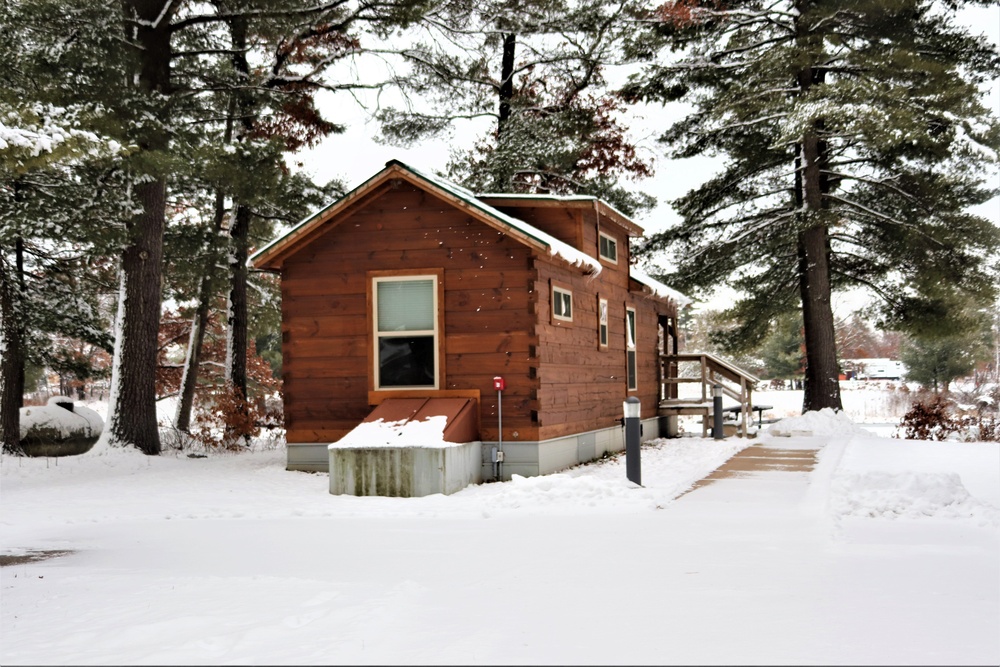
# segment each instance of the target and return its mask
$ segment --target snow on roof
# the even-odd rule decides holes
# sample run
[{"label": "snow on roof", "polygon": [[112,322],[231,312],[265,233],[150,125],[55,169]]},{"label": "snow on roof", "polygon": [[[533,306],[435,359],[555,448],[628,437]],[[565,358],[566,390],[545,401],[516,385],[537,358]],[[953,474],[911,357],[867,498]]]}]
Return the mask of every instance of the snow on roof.
[{"label": "snow on roof", "polygon": [[[501,222],[523,233],[548,247],[549,253],[574,265],[587,268],[595,275],[600,273],[602,267],[599,261],[566,243],[519,219],[504,213],[480,200],[477,195],[470,190],[441,177],[429,174],[397,160],[391,160],[386,166],[395,164],[426,180]],[[509,197],[513,195],[502,195]]]},{"label": "snow on roof", "polygon": [[626,220],[630,220],[629,216],[622,213],[612,205],[606,201],[598,197],[591,195],[559,195],[555,194],[517,193],[500,193],[492,192],[490,193],[478,193],[476,196],[483,199],[511,199],[545,201],[574,202],[597,202],[618,216]]},{"label": "snow on roof", "polygon": [[477,197],[486,198],[527,199],[542,200],[567,201],[595,201],[599,199],[591,195],[561,195],[549,193],[514,193],[489,192],[476,194]]},{"label": "snow on roof", "polygon": [[654,279],[641,270],[635,267],[630,267],[630,277],[652,289],[654,293],[657,297],[671,299],[679,306],[684,306],[689,305],[693,302],[690,298]]},{"label": "snow on roof", "polygon": [[620,219],[620,222],[628,222],[640,235],[642,230],[640,226],[608,202],[598,197],[591,195],[567,195],[547,194],[491,193],[478,193],[476,196],[482,199],[494,199],[572,202],[585,202],[598,203]]},{"label": "snow on roof", "polygon": [[[387,169],[395,165],[428,182],[452,196],[461,200],[505,226],[513,229],[545,246],[550,254],[578,267],[584,268],[594,275],[600,273],[602,266],[598,260],[537,228],[521,220],[508,215],[478,199],[472,191],[441,177],[428,173],[396,160],[392,160],[386,163]],[[248,263],[252,265],[257,258],[270,251],[301,228],[309,224],[328,210],[375,178],[372,177],[346,195],[312,213],[248,257]]]},{"label": "snow on roof", "polygon": [[[20,408],[19,429],[20,438],[24,440],[29,434],[44,435],[57,434],[57,438],[66,439],[77,436],[92,437],[100,435],[104,426],[103,420],[97,412],[84,406],[78,405],[74,406],[72,399],[64,396],[51,396],[45,406],[30,406]],[[67,403],[73,410],[59,406]]]},{"label": "snow on roof", "polygon": [[444,441],[444,432],[448,420],[446,416],[431,416],[422,421],[403,420],[393,421],[378,420],[370,422],[363,422],[338,441],[328,445],[328,449],[422,447],[427,448],[439,448],[458,447],[457,443]]}]

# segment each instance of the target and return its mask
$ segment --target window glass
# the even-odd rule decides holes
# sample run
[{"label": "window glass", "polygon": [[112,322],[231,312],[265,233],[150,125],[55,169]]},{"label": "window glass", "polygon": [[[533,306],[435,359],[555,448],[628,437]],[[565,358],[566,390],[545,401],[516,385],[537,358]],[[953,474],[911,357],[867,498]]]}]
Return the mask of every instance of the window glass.
[{"label": "window glass", "polygon": [[376,354],[376,388],[437,387],[437,344],[436,279],[416,276],[415,279],[376,278],[374,283]]},{"label": "window glass", "polygon": [[568,291],[557,287],[553,287],[552,294],[553,310],[553,314],[557,319],[568,320],[572,320],[572,294]]},{"label": "window glass", "polygon": [[434,365],[435,341],[434,336],[408,336],[406,337],[380,337],[378,342],[379,372],[378,385],[383,387],[435,386],[435,369]]},{"label": "window glass", "polygon": [[599,252],[602,257],[612,262],[617,262],[617,241],[613,238],[603,233],[599,233]]},{"label": "window glass", "polygon": [[599,341],[601,346],[606,347],[608,344],[608,302],[604,299],[599,299]]},{"label": "window glass", "polygon": [[627,389],[632,390],[637,389],[637,370],[636,347],[636,314],[634,309],[626,308],[626,338],[627,378]]},{"label": "window glass", "polygon": [[377,282],[378,332],[409,331],[420,331],[433,330],[435,316],[433,304],[434,300],[434,281],[430,279],[404,280],[381,281]]}]

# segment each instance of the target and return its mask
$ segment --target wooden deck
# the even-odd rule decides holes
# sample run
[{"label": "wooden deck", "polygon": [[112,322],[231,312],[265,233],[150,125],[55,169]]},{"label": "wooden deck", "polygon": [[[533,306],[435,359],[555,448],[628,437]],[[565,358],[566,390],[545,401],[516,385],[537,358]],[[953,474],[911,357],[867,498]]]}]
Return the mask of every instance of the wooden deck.
[{"label": "wooden deck", "polygon": [[[710,422],[714,416],[713,386],[721,386],[723,395],[737,401],[737,405],[725,408],[726,412],[734,413],[739,423],[737,433],[745,437],[752,420],[752,412],[756,410],[763,411],[767,406],[754,406],[752,400],[752,390],[760,380],[748,372],[710,353],[680,353],[661,356],[661,392],[658,412],[662,416],[702,416],[702,436],[707,438]],[[679,387],[684,384],[700,384],[700,394],[693,397],[680,397]]]}]

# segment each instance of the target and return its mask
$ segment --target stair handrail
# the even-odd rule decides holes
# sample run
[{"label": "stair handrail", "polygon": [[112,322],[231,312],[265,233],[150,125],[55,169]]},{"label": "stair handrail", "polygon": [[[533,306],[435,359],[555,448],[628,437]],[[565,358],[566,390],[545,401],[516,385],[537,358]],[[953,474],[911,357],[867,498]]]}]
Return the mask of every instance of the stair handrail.
[{"label": "stair handrail", "polygon": [[[708,402],[710,396],[708,385],[720,384],[723,393],[739,403],[743,433],[746,435],[752,409],[752,388],[761,381],[749,372],[711,353],[705,352],[681,352],[661,355],[661,395],[665,401],[667,393],[665,385],[672,381],[676,384],[677,378],[671,378],[665,368],[669,363],[700,362],[700,380],[702,387],[702,395],[701,402]],[[716,379],[716,373],[722,377],[739,385],[739,392]]]}]

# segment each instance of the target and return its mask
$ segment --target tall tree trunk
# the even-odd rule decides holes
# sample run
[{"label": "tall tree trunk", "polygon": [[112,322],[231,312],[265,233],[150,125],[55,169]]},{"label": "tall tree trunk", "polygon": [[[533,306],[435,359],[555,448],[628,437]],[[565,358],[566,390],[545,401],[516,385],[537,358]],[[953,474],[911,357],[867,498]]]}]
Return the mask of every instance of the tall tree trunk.
[{"label": "tall tree trunk", "polygon": [[497,133],[498,137],[503,133],[505,126],[511,115],[511,101],[513,97],[513,85],[516,44],[516,34],[508,33],[503,35],[503,44],[499,96],[499,115]]},{"label": "tall tree trunk", "polygon": [[[249,233],[251,210],[241,197],[236,197],[232,226],[230,230],[231,240],[230,284],[228,304],[227,369],[226,376],[243,399],[247,399],[247,293]],[[249,85],[250,71],[246,55],[248,21],[242,16],[229,21],[233,51],[233,65],[243,80],[244,85]],[[237,129],[237,141],[245,141],[253,131],[256,118],[255,102],[252,96],[243,89],[236,92],[237,113],[240,123]]]},{"label": "tall tree trunk", "polygon": [[0,353],[0,427],[0,441],[3,451],[9,453],[20,453],[20,409],[23,403],[25,354],[23,346],[23,318],[19,315],[21,292],[21,274],[23,242],[18,238],[15,243],[15,261],[14,276],[7,266],[2,253],[0,253]]},{"label": "tall tree trunk", "polygon": [[115,375],[109,416],[110,444],[122,446],[134,446],[147,454],[157,454],[161,451],[156,413],[155,377],[157,365],[157,340],[160,317],[160,299],[163,240],[165,221],[166,186],[163,178],[136,185],[136,192],[144,210],[132,222],[130,240],[122,255],[121,326],[117,334],[120,338],[116,345]]},{"label": "tall tree trunk", "polygon": [[803,412],[829,407],[838,410],[842,410],[836,352],[835,331],[831,300],[828,228],[824,225],[817,225],[801,233],[799,237],[799,276],[802,305],[806,353],[805,384],[803,403]]},{"label": "tall tree trunk", "polygon": [[[120,325],[113,369],[112,399],[109,411],[107,443],[120,446],[134,446],[147,454],[158,454],[161,450],[156,414],[155,378],[157,363],[157,339],[160,317],[160,301],[166,198],[166,179],[161,173],[142,173],[142,182],[135,185],[135,193],[142,210],[130,221],[128,240],[121,259]],[[164,4],[165,0],[122,0],[126,19],[136,19],[136,23],[127,23],[128,37],[137,43],[136,61],[138,89],[145,94],[168,96],[171,91],[170,3]],[[139,142],[140,150],[150,156],[145,169],[156,172],[156,168],[148,163],[169,149],[169,137],[161,129],[151,129]]]},{"label": "tall tree trunk", "polygon": [[[828,159],[828,146],[823,139],[824,121],[816,118],[801,140],[796,167],[797,202],[806,222],[806,227],[798,236],[798,274],[803,317],[806,362],[803,412],[820,410],[827,407],[842,411],[833,314],[828,220],[822,215],[827,206],[825,196],[829,191],[829,182],[825,170]],[[807,65],[798,72],[798,90],[803,97],[812,87],[825,84],[825,70]],[[803,20],[796,20],[797,44],[807,51],[814,50],[818,58],[822,51],[822,43]],[[798,2],[795,6],[801,18],[808,2]]]},{"label": "tall tree trunk", "polygon": [[247,396],[247,321],[248,236],[251,211],[247,206],[237,203],[231,233],[232,250],[230,270],[231,276],[229,299],[229,328],[227,358],[228,370],[228,379],[245,400]]},{"label": "tall tree trunk", "polygon": [[[213,279],[217,262],[212,246],[209,250],[203,269],[199,291],[198,307],[193,319],[187,357],[181,380],[180,398],[175,418],[175,429],[186,433],[189,431],[198,376],[200,371],[201,351],[209,316],[213,291]],[[216,192],[213,227],[216,238],[223,227],[225,212],[225,194],[221,189]],[[237,106],[236,94],[232,93],[229,99],[228,112],[222,142],[227,145],[232,141],[235,115]]]},{"label": "tall tree trunk", "polygon": [[[199,288],[198,306],[192,321],[192,330],[189,338],[188,351],[182,375],[178,405],[174,425],[177,430],[187,433],[190,427],[190,421],[200,367],[201,353],[205,330],[207,326],[213,292],[213,276],[216,260],[215,253],[210,251],[204,265]],[[225,212],[223,192],[219,191],[216,195],[214,221],[214,231],[217,236],[221,228]]]},{"label": "tall tree trunk", "polygon": [[806,360],[803,412],[819,410],[827,407],[842,410],[836,349],[835,328],[831,297],[832,291],[829,256],[829,229],[819,216],[824,207],[824,195],[828,186],[821,170],[825,159],[825,144],[817,138],[823,122],[816,122],[814,131],[809,132],[802,142],[799,172],[801,180],[801,197],[807,215],[821,220],[799,233],[798,248],[799,257],[798,274],[803,316]]}]

